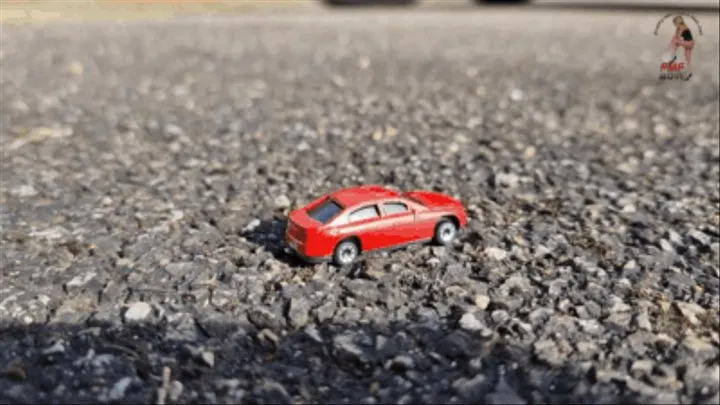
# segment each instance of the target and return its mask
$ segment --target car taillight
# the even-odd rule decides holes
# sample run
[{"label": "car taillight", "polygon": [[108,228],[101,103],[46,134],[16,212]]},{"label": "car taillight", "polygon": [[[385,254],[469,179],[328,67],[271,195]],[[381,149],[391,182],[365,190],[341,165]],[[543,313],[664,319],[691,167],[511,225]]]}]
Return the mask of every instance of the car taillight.
[{"label": "car taillight", "polygon": [[305,230],[301,227],[294,223],[290,222],[288,226],[288,233],[293,237],[301,241],[305,241],[306,235],[306,234]]}]

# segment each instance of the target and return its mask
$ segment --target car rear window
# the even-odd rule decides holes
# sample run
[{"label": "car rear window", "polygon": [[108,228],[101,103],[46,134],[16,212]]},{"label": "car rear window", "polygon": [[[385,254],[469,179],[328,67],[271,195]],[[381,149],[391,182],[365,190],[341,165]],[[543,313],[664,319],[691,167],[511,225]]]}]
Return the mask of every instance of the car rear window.
[{"label": "car rear window", "polygon": [[319,205],[307,211],[308,215],[315,220],[323,224],[327,223],[335,216],[342,211],[342,207],[334,201],[329,199]]}]

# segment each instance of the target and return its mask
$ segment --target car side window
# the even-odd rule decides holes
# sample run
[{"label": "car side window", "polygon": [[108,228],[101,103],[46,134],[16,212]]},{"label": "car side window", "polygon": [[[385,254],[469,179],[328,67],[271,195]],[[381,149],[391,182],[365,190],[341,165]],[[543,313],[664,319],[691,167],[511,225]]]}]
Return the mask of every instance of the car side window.
[{"label": "car side window", "polygon": [[407,205],[401,202],[390,202],[383,204],[383,206],[384,210],[387,215],[391,215],[398,214],[406,212],[410,211],[409,210]]},{"label": "car side window", "polygon": [[361,208],[350,213],[348,217],[349,222],[355,222],[380,217],[377,206],[372,205],[365,207]]},{"label": "car side window", "polygon": [[348,224],[348,214],[344,214],[346,215],[341,215],[337,217],[332,221],[331,225],[334,226],[340,226]]}]

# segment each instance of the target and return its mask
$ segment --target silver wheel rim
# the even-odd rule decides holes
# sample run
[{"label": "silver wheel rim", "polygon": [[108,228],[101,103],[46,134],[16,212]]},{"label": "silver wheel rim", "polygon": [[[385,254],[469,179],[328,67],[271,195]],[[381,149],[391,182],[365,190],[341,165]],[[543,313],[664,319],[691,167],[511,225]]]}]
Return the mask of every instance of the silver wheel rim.
[{"label": "silver wheel rim", "polygon": [[449,223],[442,223],[438,230],[438,236],[441,242],[446,243],[452,241],[455,235],[456,230],[453,224]]},{"label": "silver wheel rim", "polygon": [[339,250],[339,255],[340,262],[346,264],[352,262],[357,254],[357,249],[353,244],[342,244]]}]

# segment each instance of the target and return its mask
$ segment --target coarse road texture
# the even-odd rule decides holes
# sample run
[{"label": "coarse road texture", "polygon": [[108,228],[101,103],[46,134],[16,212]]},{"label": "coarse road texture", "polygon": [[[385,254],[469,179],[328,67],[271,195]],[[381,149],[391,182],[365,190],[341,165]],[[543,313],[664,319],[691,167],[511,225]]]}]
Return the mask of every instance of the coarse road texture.
[{"label": "coarse road texture", "polygon": [[[0,290],[0,403],[291,403],[470,403],[718,403],[719,179],[717,15],[697,15],[704,27],[694,54],[695,74],[688,82],[659,82],[659,65],[672,31],[668,24],[652,35],[659,14],[492,9],[463,12],[362,11],[334,14],[324,11],[152,22],[7,26],[2,27],[2,286]],[[421,246],[373,256],[349,270],[298,264],[282,247],[283,219],[289,208],[337,188],[358,183],[382,183],[404,189],[437,189],[462,198],[472,215],[469,228],[451,249]]]}]

